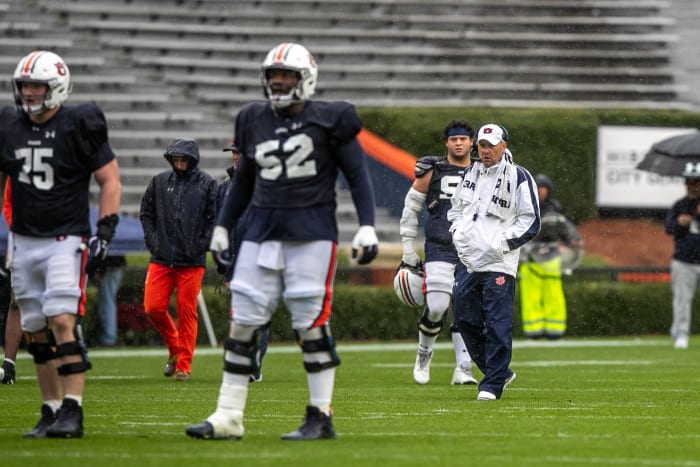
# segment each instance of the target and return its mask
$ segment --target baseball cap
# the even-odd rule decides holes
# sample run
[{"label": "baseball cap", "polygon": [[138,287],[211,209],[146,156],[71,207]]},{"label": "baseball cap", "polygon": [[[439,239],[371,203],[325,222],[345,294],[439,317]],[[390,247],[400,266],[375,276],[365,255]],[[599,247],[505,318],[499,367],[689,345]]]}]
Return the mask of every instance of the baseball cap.
[{"label": "baseball cap", "polygon": [[227,151],[236,152],[240,152],[239,148],[236,146],[235,141],[236,140],[232,140],[230,146],[226,148],[224,148],[221,150],[225,152]]},{"label": "baseball cap", "polygon": [[486,140],[492,145],[496,145],[503,141],[507,141],[503,130],[499,125],[495,124],[488,124],[483,126],[479,129],[477,139],[477,143],[482,140]]},{"label": "baseball cap", "polygon": [[686,162],[682,176],[687,179],[691,179],[695,180],[700,179],[700,163],[692,162]]}]

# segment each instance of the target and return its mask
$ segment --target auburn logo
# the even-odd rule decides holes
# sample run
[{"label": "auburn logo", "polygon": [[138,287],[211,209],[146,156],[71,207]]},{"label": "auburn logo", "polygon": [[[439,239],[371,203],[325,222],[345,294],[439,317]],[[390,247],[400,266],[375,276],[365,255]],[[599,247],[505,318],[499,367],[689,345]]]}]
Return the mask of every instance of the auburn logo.
[{"label": "auburn logo", "polygon": [[66,68],[63,62],[58,62],[54,64],[57,70],[57,73],[61,76],[65,76],[66,74]]}]

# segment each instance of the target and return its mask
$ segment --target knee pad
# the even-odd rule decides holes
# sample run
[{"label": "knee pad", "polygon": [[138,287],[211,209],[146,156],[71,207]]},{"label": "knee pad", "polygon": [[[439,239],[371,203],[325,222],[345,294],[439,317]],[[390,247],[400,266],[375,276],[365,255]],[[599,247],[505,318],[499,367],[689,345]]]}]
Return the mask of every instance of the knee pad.
[{"label": "knee pad", "polygon": [[439,321],[433,321],[429,319],[429,312],[427,307],[426,307],[417,323],[418,330],[427,336],[437,336],[441,331],[443,327],[445,321],[445,317],[446,313],[443,313]]},{"label": "knee pad", "polygon": [[324,325],[309,329],[297,330],[294,331],[297,339],[297,342],[301,348],[304,356],[304,364],[305,370],[309,373],[317,373],[329,368],[337,367],[341,362],[335,350],[335,342],[330,332],[329,324]]},{"label": "knee pad", "polygon": [[249,375],[258,371],[261,365],[261,341],[269,324],[262,326],[248,326],[232,323],[229,335],[224,341],[223,345],[225,350],[224,359],[224,371],[229,373]]},{"label": "knee pad", "polygon": [[436,322],[441,321],[443,317],[450,307],[451,301],[451,294],[439,291],[429,291],[426,295],[426,307],[428,311],[428,318],[432,321]]},{"label": "knee pad", "polygon": [[43,330],[48,340],[45,342],[34,342],[30,332],[23,332],[25,342],[27,343],[27,350],[29,354],[33,356],[33,360],[35,364],[44,364],[53,359],[57,358],[56,351],[56,343],[52,332],[47,327]]},{"label": "knee pad", "polygon": [[87,359],[87,352],[81,341],[77,340],[76,341],[68,342],[58,345],[56,349],[56,357],[59,358],[74,355],[78,355],[81,357],[81,361],[77,362],[66,363],[58,367],[58,371],[59,375],[66,375],[84,373],[92,368],[91,362]]}]

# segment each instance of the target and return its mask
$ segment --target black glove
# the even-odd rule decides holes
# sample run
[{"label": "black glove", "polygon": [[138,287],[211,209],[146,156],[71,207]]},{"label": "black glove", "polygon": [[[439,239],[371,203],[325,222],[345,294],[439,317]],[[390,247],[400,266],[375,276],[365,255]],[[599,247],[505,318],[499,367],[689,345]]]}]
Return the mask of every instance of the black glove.
[{"label": "black glove", "polygon": [[212,256],[216,264],[218,273],[226,277],[230,271],[233,266],[234,260],[234,255],[229,251],[227,250],[220,253],[218,252],[212,252]]},{"label": "black glove", "polygon": [[99,267],[106,258],[111,240],[113,239],[116,227],[119,221],[118,214],[111,214],[100,219],[97,223],[97,231],[96,235],[90,238],[86,247],[88,250],[88,257],[85,268],[85,272],[89,275],[93,274]]}]

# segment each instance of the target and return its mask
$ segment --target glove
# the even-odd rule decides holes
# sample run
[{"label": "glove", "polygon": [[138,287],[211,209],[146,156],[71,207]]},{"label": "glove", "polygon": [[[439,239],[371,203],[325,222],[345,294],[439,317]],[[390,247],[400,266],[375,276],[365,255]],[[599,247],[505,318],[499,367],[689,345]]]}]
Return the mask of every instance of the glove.
[{"label": "glove", "polygon": [[228,230],[224,227],[218,225],[214,227],[211,240],[209,249],[213,254],[216,253],[220,255],[224,252],[229,251],[229,234]]},{"label": "glove", "polygon": [[[373,260],[377,256],[378,250],[378,241],[374,226],[364,225],[359,228],[353,239],[351,244],[352,248],[352,258],[357,260],[358,264],[362,265],[367,264]],[[363,248],[360,255],[357,259],[359,248]]]},{"label": "glove", "polygon": [[80,247],[88,250],[88,258],[85,267],[85,271],[88,275],[92,275],[104,261],[107,255],[110,243],[113,238],[119,219],[118,214],[111,214],[100,219],[97,223],[97,231],[96,235],[90,238],[87,244]]},{"label": "glove", "polygon": [[212,256],[216,264],[218,273],[224,276],[228,274],[233,264],[235,256],[228,250],[220,253],[218,252],[212,252]]}]

